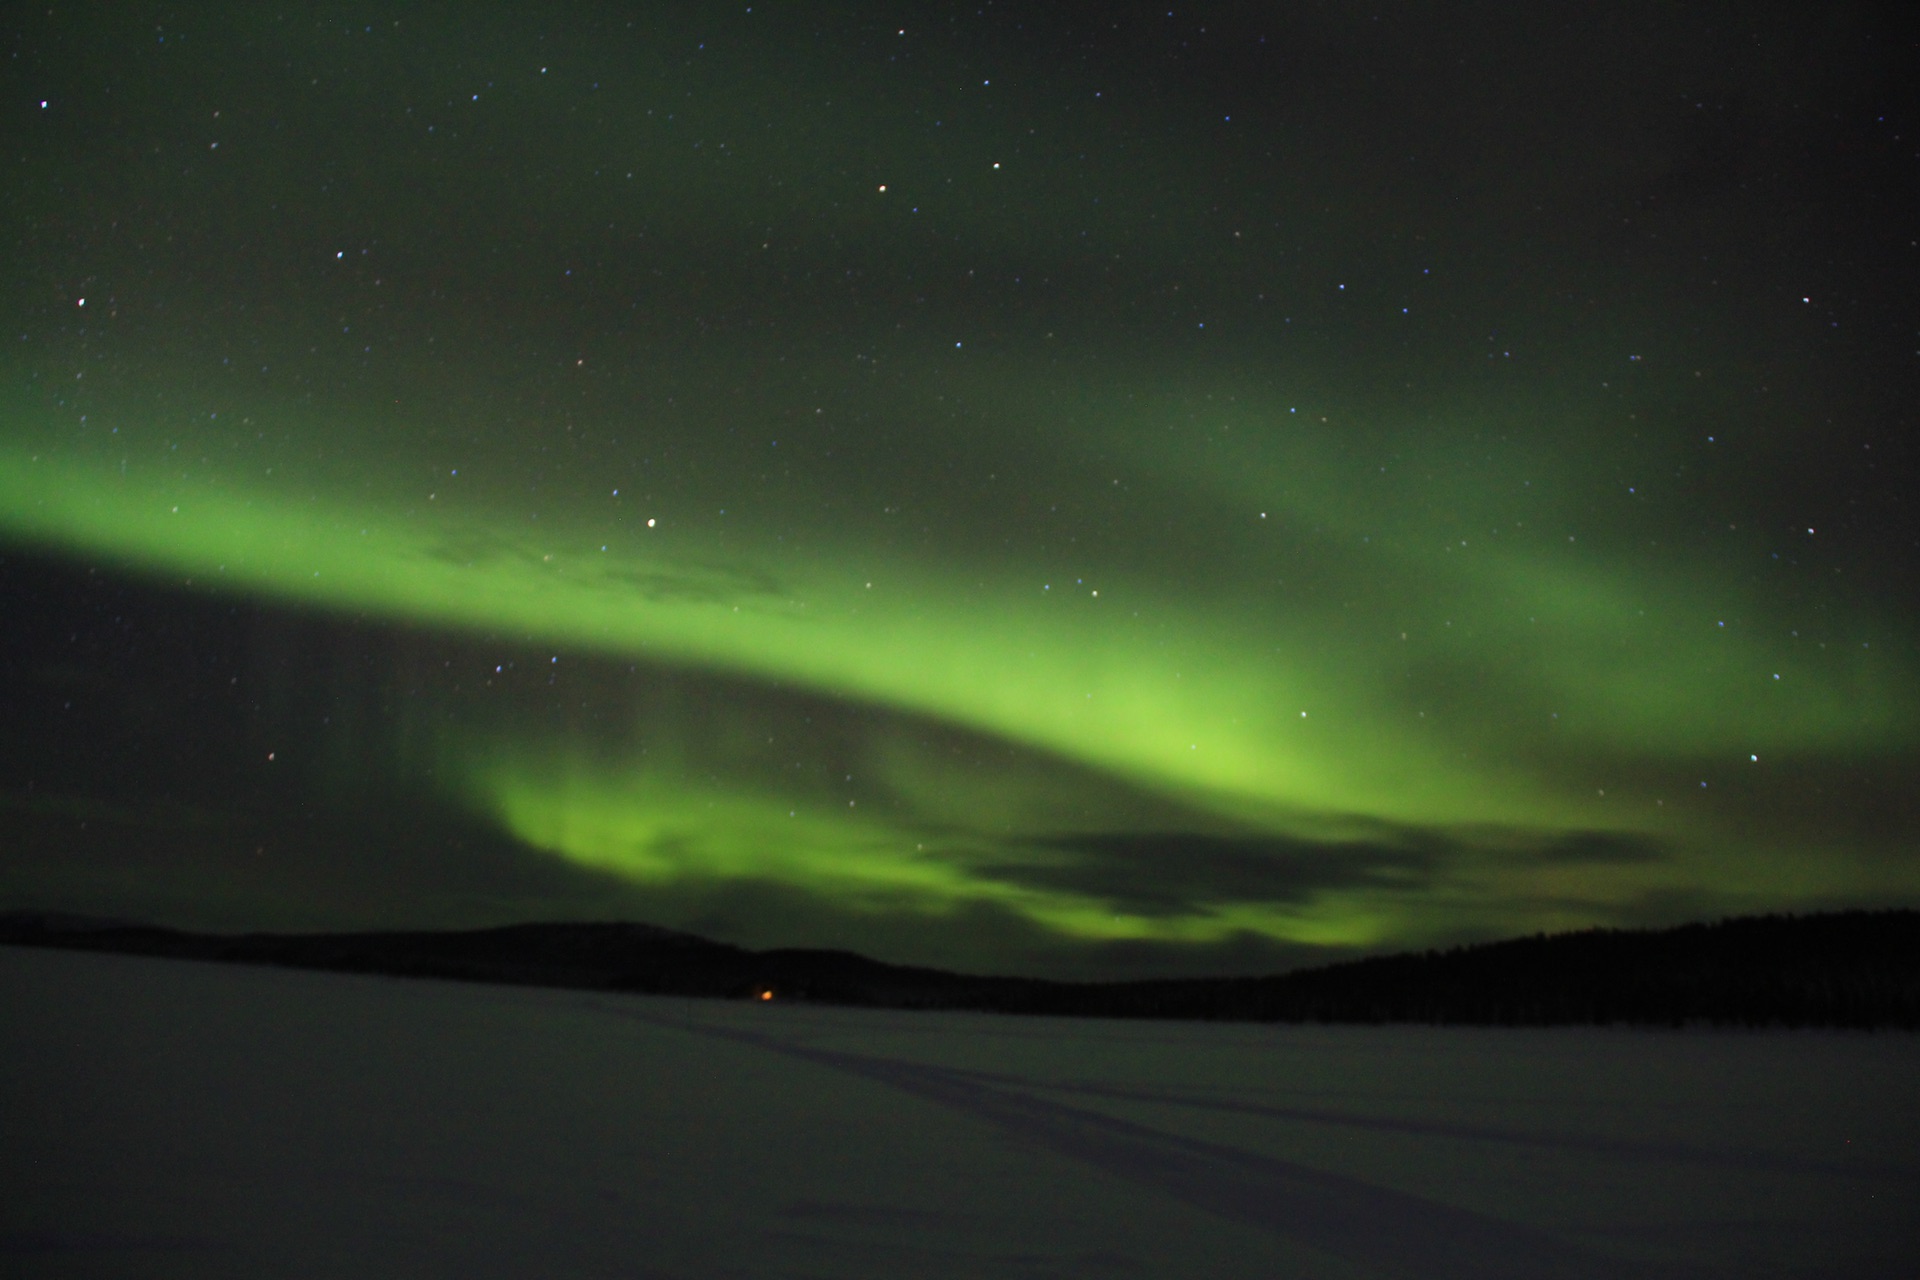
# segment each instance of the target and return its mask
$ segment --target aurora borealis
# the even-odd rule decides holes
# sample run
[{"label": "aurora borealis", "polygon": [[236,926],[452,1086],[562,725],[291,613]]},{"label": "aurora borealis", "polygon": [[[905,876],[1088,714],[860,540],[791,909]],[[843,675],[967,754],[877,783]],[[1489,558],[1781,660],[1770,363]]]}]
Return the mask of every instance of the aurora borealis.
[{"label": "aurora borealis", "polygon": [[12,626],[2,902],[252,926],[629,916],[756,945],[828,945],[979,969],[1174,973],[1577,926],[1920,900],[1913,417],[1919,398],[1912,33],[1875,9],[1438,13],[1416,6],[715,7],[575,5],[518,17],[459,8],[80,7],[10,19],[0,533]]}]

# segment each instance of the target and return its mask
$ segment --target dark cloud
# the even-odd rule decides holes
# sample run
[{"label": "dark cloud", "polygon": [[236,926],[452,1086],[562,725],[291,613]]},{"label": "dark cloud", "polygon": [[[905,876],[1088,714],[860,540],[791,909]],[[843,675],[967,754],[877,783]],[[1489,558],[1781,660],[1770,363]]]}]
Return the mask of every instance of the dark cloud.
[{"label": "dark cloud", "polygon": [[1447,879],[1457,867],[1491,858],[1504,864],[1635,865],[1658,862],[1669,856],[1658,841],[1628,833],[1590,831],[1561,834],[1482,833],[1468,840],[1453,833],[1410,828],[1360,840],[1316,840],[1264,834],[1222,835],[1199,832],[1103,833],[1058,837],[1037,845],[1033,859],[997,861],[976,869],[981,874],[1020,886],[1086,895],[1104,901],[1117,911],[1164,918],[1198,913],[1229,904],[1303,905],[1326,893],[1349,890],[1418,894]]},{"label": "dark cloud", "polygon": [[673,601],[718,604],[740,602],[790,594],[779,580],[764,572],[739,566],[701,565],[682,562],[669,569],[615,569],[600,575],[608,582],[636,590],[647,600],[659,602]]},{"label": "dark cloud", "polygon": [[[588,577],[619,591],[636,593],[648,601],[722,604],[790,594],[784,583],[764,571],[743,565],[682,559],[669,566],[646,568],[588,566]],[[523,540],[477,530],[441,537],[424,552],[429,559],[463,568],[482,568],[514,563],[532,569],[554,569],[551,553],[541,552]],[[575,561],[560,566],[557,571],[575,573],[582,567]]]},{"label": "dark cloud", "polygon": [[979,873],[1022,886],[1083,894],[1107,901],[1117,910],[1162,917],[1202,912],[1211,904],[1241,903],[1302,904],[1329,890],[1394,887],[1417,890],[1430,884],[1442,867],[1444,856],[1436,849],[1377,842],[1320,842],[1269,835],[1224,836],[1189,832],[1082,834],[1046,841],[1043,854],[1030,862],[1003,862],[979,868]]},{"label": "dark cloud", "polygon": [[470,531],[459,535],[442,537],[426,549],[425,553],[429,558],[440,562],[461,567],[470,567],[513,559],[532,560],[526,549],[516,542],[501,535]]},{"label": "dark cloud", "polygon": [[1671,856],[1661,842],[1641,835],[1620,832],[1582,831],[1543,839],[1537,848],[1527,854],[1528,860],[1561,864],[1635,865],[1661,861]]}]

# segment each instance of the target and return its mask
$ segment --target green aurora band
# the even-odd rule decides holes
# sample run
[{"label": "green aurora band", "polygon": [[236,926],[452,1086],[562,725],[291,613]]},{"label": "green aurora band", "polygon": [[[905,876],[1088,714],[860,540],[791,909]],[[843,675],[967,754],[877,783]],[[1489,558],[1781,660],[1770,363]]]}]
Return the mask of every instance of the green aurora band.
[{"label": "green aurora band", "polygon": [[[872,728],[841,788],[793,780],[811,746],[792,715],[593,703],[593,724],[511,711],[429,735],[433,787],[530,847],[652,887],[766,882],[825,897],[849,911],[933,919],[985,905],[1066,939],[1378,945],[1688,913],[1900,898],[1920,891],[1905,784],[1920,736],[1912,611],[1834,572],[1776,570],[1780,545],[1816,562],[1824,537],[1779,491],[1831,389],[1710,334],[1726,314],[1653,284],[1617,289],[1602,319],[1564,320],[1558,294],[1465,285],[1410,309],[1470,316],[1425,330],[1383,280],[1429,260],[1474,277],[1473,218],[1517,238],[1496,208],[1432,214],[1436,249],[1409,250],[1392,227],[1426,202],[1343,179],[1335,88],[1258,200],[1203,176],[1257,171],[1233,140],[1200,142],[1201,107],[1131,108],[1082,137],[1098,68],[1047,81],[1004,115],[903,101],[904,81],[832,78],[833,58],[753,36],[721,71],[658,54],[660,31],[621,37],[649,51],[623,75],[590,35],[559,37],[525,67],[528,32],[474,24],[468,52],[366,63],[333,88],[261,82],[253,40],[299,66],[347,54],[253,16],[245,40],[201,33],[201,71],[226,81],[217,179],[54,139],[36,144],[63,178],[22,189],[18,242],[63,309],[0,366],[0,535],[159,580],[540,647],[562,673],[583,660],[702,672],[1003,744],[1034,766],[955,767],[903,728]],[[1272,892],[1251,872],[1157,906],[1099,890],[1088,863],[1176,838],[1275,864]],[[1545,355],[1516,373],[1482,343],[1484,314],[1537,330]],[[153,147],[206,156],[208,121],[152,110]],[[1242,249],[1238,201],[1315,252]],[[1572,256],[1538,272],[1605,296],[1611,268]],[[121,242],[121,211],[151,206],[181,240]],[[184,91],[149,56],[118,109]],[[1358,870],[1290,889],[1288,865],[1349,856]],[[269,155],[251,123],[283,110],[297,134]],[[1085,287],[1028,300],[1044,269]],[[1154,192],[1092,212],[1081,191]],[[1131,150],[1084,141],[1132,131],[1164,141]],[[230,266],[220,246],[239,227],[255,260]],[[727,160],[684,141],[733,138]],[[48,76],[85,80],[73,53]],[[1342,318],[1369,299],[1388,320]]]},{"label": "green aurora band", "polygon": [[[670,504],[574,490],[544,499],[552,517],[530,522],[518,504],[462,492],[457,475],[424,492],[378,494],[363,480],[301,494],[267,475],[314,476],[290,464],[214,467],[216,439],[169,433],[170,465],[44,434],[44,449],[15,448],[0,466],[0,516],[16,536],[178,577],[416,623],[518,635],[555,648],[714,669],[923,715],[1075,761],[1212,818],[1216,830],[1340,844],[1410,830],[1443,831],[1473,854],[1407,902],[1385,885],[1298,902],[1214,901],[1177,916],[1121,912],[1097,898],[973,873],[1006,849],[1102,831],[1008,796],[940,797],[962,783],[923,761],[876,761],[892,805],[850,807],[765,786],[532,734],[442,743],[439,752],[463,799],[533,846],[650,884],[686,878],[773,879],[878,909],[933,911],[985,900],[1075,937],[1215,940],[1245,931],[1296,941],[1361,943],[1430,929],[1474,899],[1511,926],[1713,881],[1734,856],[1758,896],[1853,891],[1872,867],[1803,855],[1838,813],[1763,836],[1728,813],[1762,804],[1767,782],[1810,753],[1873,753],[1904,742],[1913,728],[1910,673],[1878,660],[1871,644],[1797,645],[1751,593],[1702,590],[1712,566],[1653,574],[1573,547],[1556,555],[1490,528],[1487,548],[1405,515],[1391,485],[1373,495],[1332,471],[1336,447],[1242,406],[1218,430],[1212,482],[1120,462],[1112,442],[1165,423],[1105,427],[1111,466],[1066,496],[1084,506],[1117,489],[1159,529],[1211,507],[1210,553],[1224,562],[1203,591],[1130,567],[1125,534],[1083,556],[1077,575],[1031,544],[980,556],[811,530],[804,555],[782,554],[779,513],[756,521],[682,493]],[[1597,833],[1684,856],[1586,865],[1537,856],[1557,841]],[[1274,584],[1294,571],[1326,581],[1290,592]],[[1498,495],[1455,494],[1484,514]],[[1543,503],[1533,520],[1565,527]]]}]

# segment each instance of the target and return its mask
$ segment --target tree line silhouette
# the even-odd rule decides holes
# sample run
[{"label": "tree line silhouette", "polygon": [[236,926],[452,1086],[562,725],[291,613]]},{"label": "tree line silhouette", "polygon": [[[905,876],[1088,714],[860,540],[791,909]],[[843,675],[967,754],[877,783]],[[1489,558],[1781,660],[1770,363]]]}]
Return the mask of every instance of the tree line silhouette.
[{"label": "tree line silhouette", "polygon": [[1745,917],[1657,930],[1597,929],[1371,958],[1270,976],[1094,982],[969,975],[886,963],[841,950],[782,949],[757,952],[639,923],[524,924],[472,931],[217,935],[38,913],[0,915],[0,942],[361,973],[709,998],[795,1000],[876,1008],[968,1010],[1040,1015],[1269,1022],[1470,1024],[1507,1026],[1604,1025],[1891,1028],[1920,1029],[1920,911],[1885,910]]}]

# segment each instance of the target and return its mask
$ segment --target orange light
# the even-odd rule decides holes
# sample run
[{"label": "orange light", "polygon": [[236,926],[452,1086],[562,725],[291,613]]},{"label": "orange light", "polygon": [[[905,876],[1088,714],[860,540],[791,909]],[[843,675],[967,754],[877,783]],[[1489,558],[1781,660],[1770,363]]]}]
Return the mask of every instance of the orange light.
[{"label": "orange light", "polygon": [[770,1001],[773,997],[773,992],[770,990],[762,990],[759,994],[760,1001]]}]

